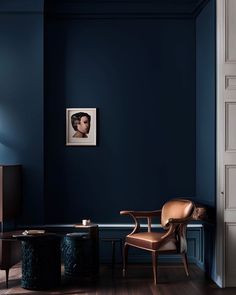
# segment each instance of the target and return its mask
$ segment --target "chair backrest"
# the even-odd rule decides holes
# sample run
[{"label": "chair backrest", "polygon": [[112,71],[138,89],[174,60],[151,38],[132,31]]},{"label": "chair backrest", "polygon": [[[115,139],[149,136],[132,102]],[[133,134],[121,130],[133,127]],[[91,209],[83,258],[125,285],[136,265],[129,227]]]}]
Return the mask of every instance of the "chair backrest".
[{"label": "chair backrest", "polygon": [[168,225],[168,220],[171,218],[177,219],[181,218],[187,218],[191,216],[194,210],[194,204],[192,201],[184,199],[175,199],[165,203],[162,208],[161,219],[161,223],[163,227],[164,228],[168,228],[169,224]]}]

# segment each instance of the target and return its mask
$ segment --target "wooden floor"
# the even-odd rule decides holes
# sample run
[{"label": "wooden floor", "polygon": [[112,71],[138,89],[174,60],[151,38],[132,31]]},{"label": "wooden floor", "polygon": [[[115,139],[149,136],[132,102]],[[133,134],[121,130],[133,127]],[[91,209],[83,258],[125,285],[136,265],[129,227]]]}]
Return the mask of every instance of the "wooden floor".
[{"label": "wooden floor", "polygon": [[23,289],[20,285],[21,271],[21,266],[18,264],[10,270],[9,285],[8,289],[5,288],[5,272],[0,270],[0,294],[16,294],[14,295],[31,294],[35,295],[44,294],[52,294],[56,295],[60,294],[71,295],[91,294],[102,295],[112,295],[117,294],[124,295],[128,294],[133,295],[177,295],[198,295],[202,294],[213,295],[236,295],[236,288],[219,289],[215,284],[208,280],[200,269],[194,265],[190,265],[190,278],[187,278],[182,265],[178,266],[160,266],[158,270],[158,279],[159,281],[157,286],[153,285],[152,274],[152,270],[150,265],[133,265],[129,266],[127,277],[126,279],[122,278],[121,271],[121,267],[117,266],[112,277],[112,272],[110,266],[101,266],[99,278],[95,281],[92,281],[88,279],[78,282],[79,281],[68,282],[62,275],[62,282],[60,288],[52,290],[42,291],[35,291]]}]

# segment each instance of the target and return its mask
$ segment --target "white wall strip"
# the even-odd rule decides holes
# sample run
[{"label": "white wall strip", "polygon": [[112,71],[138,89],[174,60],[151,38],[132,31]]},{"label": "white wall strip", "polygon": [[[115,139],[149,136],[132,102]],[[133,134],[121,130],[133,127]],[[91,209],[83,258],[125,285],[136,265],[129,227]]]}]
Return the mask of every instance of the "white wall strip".
[{"label": "white wall strip", "polygon": [[[112,224],[104,223],[98,223],[99,228],[133,228],[134,226],[134,224],[124,224],[110,223]],[[48,224],[46,225],[43,226],[50,227],[74,227],[74,224]],[[187,227],[192,228],[200,228],[204,226],[201,224],[188,224]],[[159,224],[152,224],[152,227],[155,228],[161,228],[161,225]],[[141,227],[146,228],[147,226],[147,224],[141,224]]]}]

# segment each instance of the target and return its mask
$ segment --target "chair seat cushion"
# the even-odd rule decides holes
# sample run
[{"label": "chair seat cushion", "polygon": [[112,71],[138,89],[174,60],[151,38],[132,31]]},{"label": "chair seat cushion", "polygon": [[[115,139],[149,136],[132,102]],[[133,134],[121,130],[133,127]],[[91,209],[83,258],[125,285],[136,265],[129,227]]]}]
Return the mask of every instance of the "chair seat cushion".
[{"label": "chair seat cushion", "polygon": [[150,250],[167,251],[175,251],[176,249],[176,242],[175,238],[171,238],[167,240],[163,240],[161,239],[165,233],[151,232],[140,232],[130,235],[129,234],[126,238],[126,242],[131,245],[137,247],[146,249]]}]

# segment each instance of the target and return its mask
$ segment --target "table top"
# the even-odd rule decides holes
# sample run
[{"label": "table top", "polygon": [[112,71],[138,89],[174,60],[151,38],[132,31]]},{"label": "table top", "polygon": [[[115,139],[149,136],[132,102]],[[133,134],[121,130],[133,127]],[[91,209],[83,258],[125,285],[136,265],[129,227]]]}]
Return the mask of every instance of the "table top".
[{"label": "table top", "polygon": [[51,237],[53,236],[62,238],[61,237],[63,236],[59,233],[54,233],[48,232],[37,234],[23,234],[24,231],[20,230],[18,230],[16,231],[1,232],[0,235],[0,240],[15,241],[13,240],[22,239],[36,238],[43,237]]},{"label": "table top", "polygon": [[22,230],[18,230],[16,231],[1,232],[0,235],[0,240],[14,240],[16,239],[12,236],[17,235],[18,235],[22,234]]},{"label": "table top", "polygon": [[[43,226],[39,229],[40,228],[31,229],[23,230],[25,229],[17,230],[13,230],[5,232],[0,232],[0,240],[11,240],[13,241],[19,239],[26,239],[32,237],[37,237],[45,235],[55,235],[61,237],[62,237],[69,233],[73,232],[73,228],[76,229],[81,229],[81,231],[87,230],[92,234],[93,232],[98,230],[98,224],[92,223],[87,224],[89,225],[84,225],[81,223],[77,223],[79,224],[74,224],[70,229],[70,230],[59,231],[55,230],[55,232],[53,227],[47,229],[47,227],[43,227]],[[40,232],[40,231],[44,231],[44,233],[38,233],[37,235],[37,231]],[[25,232],[28,231],[27,235],[22,233]],[[36,232],[32,235],[31,232]]]},{"label": "table top", "polygon": [[81,224],[83,223],[77,223],[79,224],[74,224],[74,227],[77,228],[85,228],[98,227],[98,224],[90,223],[86,225]]},{"label": "table top", "polygon": [[17,239],[24,240],[30,239],[32,238],[36,239],[43,238],[55,238],[53,237],[57,238],[61,238],[63,236],[61,235],[56,233],[52,233],[46,232],[45,233],[39,234],[21,234],[23,233],[17,234],[13,234],[12,237]]}]

